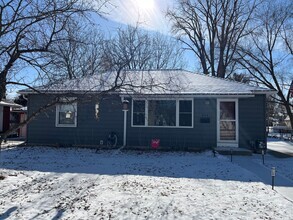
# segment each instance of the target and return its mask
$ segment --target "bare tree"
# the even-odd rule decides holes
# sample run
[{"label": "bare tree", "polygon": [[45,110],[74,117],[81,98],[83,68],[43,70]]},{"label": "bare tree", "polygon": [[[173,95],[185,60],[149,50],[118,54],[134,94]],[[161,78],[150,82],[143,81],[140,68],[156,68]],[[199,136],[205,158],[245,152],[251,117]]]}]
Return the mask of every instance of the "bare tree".
[{"label": "bare tree", "polygon": [[161,35],[163,34],[156,33],[155,35],[150,38],[152,38],[152,42],[150,47],[152,51],[152,56],[148,63],[148,68],[153,69],[182,69],[185,65],[183,57],[183,51],[180,44],[179,43],[176,39],[169,37]]},{"label": "bare tree", "polygon": [[[241,52],[237,53],[242,57],[238,61],[254,78],[256,82],[269,88],[277,91],[277,96],[273,96],[272,100],[278,104],[283,105],[290,119],[292,128],[293,128],[293,120],[292,103],[290,103],[290,96],[289,87],[293,79],[292,64],[292,53],[285,49],[288,49],[288,45],[284,36],[291,31],[292,33],[292,18],[293,4],[289,1],[280,0],[275,2],[267,1],[262,5],[261,11],[259,10],[255,19],[255,24],[256,28],[252,34],[247,38],[246,45],[243,45]],[[284,27],[291,27],[291,29],[286,29],[286,34],[284,31]]]},{"label": "bare tree", "polygon": [[289,24],[291,25],[285,25],[283,31],[283,36],[282,36],[285,43],[289,52],[290,52],[292,56],[293,54],[293,28],[292,26],[293,24]]},{"label": "bare tree", "polygon": [[116,70],[120,69],[129,70],[139,70],[162,69],[180,69],[184,66],[182,50],[180,49],[180,45],[172,38],[157,33],[155,34],[150,33],[140,30],[138,26],[134,27],[129,26],[125,29],[119,29],[117,35],[109,39],[104,41],[102,48],[101,66],[105,70]]},{"label": "bare tree", "polygon": [[[18,67],[27,66],[34,66],[43,55],[51,51],[52,45],[56,42],[61,42],[66,40],[58,37],[65,29],[67,23],[74,18],[87,16],[86,12],[95,11],[93,5],[90,1],[76,0],[49,0],[45,1],[31,0],[0,0],[0,47],[0,99],[2,100],[6,92],[6,85],[11,84],[24,84],[17,81],[10,80],[10,75],[17,73]],[[95,5],[101,5],[108,0],[96,0],[97,4]]]},{"label": "bare tree", "polygon": [[251,78],[249,74],[240,73],[238,74],[239,73],[235,73],[231,74],[228,78],[228,79],[232,79],[231,80],[244,83],[249,84],[251,80],[250,78]]},{"label": "bare tree", "polygon": [[[291,22],[285,22],[283,26],[281,35],[287,47],[287,50],[291,53],[289,54],[293,55],[293,23],[292,21],[293,17],[293,13],[292,11],[288,13],[288,20],[291,20]],[[292,5],[289,5],[289,10],[290,8],[292,9],[293,2],[288,3]],[[286,3],[285,5],[287,5]]]},{"label": "bare tree", "polygon": [[58,79],[62,79],[67,78],[72,79],[92,75],[96,73],[100,72],[100,63],[101,47],[103,39],[102,35],[99,31],[98,25],[91,23],[87,23],[74,20],[69,22],[64,29],[63,33],[61,33],[59,37],[66,40],[57,42],[51,46],[51,52],[44,58],[39,66],[40,67],[40,71],[48,77],[48,81],[54,81]]},{"label": "bare tree", "polygon": [[99,32],[97,24],[90,24],[85,27],[84,24],[76,21],[70,21],[66,26],[60,37],[68,40],[57,42],[51,47],[51,53],[44,57],[40,66],[40,70],[41,74],[45,74],[44,78],[53,78],[46,81],[54,81],[57,79],[67,78],[72,79],[100,73],[108,71],[117,71],[118,76],[122,70],[139,70],[162,69],[179,69],[183,68],[183,54],[179,44],[175,39],[158,33],[152,33],[144,31],[137,26],[118,29],[116,35],[106,38]]},{"label": "bare tree", "polygon": [[177,36],[180,41],[184,43],[187,49],[192,51],[198,59],[201,67],[204,74],[223,78],[232,73],[235,67],[235,60],[237,47],[242,38],[248,34],[248,24],[252,17],[253,12],[257,6],[257,0],[177,0],[177,7],[173,9],[168,10],[167,15],[172,23],[172,30]]}]

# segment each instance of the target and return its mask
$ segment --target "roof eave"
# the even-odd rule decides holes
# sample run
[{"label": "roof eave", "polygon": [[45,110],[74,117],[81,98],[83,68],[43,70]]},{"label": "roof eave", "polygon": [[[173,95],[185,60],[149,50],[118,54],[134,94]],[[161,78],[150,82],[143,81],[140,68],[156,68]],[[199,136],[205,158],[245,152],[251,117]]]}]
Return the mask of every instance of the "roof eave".
[{"label": "roof eave", "polygon": [[[244,96],[265,95],[273,95],[277,93],[277,91],[273,90],[254,90],[250,92],[221,92],[217,93],[199,92],[195,93],[181,92],[167,93],[169,92],[162,93],[158,93],[154,92],[153,94],[149,93],[134,93],[133,91],[129,92],[126,92],[112,91],[107,94],[119,94],[122,96],[159,96],[157,95],[166,96],[174,95],[181,96],[213,96],[211,97],[218,96]],[[103,91],[95,91],[79,90],[73,91],[75,90],[51,91],[41,91],[40,89],[39,93],[35,91],[21,90],[17,92],[20,94],[26,95],[33,94],[82,94],[96,94],[103,93]]]},{"label": "roof eave", "polygon": [[275,90],[262,90],[264,91],[257,90],[253,90],[255,91],[251,91],[255,94],[259,94],[268,95],[272,95],[277,94],[277,91]]}]

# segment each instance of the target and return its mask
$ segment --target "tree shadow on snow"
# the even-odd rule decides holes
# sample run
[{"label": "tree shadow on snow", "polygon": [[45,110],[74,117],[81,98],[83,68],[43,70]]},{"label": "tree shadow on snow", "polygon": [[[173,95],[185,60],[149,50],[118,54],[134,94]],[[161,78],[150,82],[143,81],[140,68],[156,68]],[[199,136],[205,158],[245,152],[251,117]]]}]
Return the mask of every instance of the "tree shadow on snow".
[{"label": "tree shadow on snow", "polygon": [[[122,175],[136,175],[158,177],[185,178],[198,179],[214,179],[226,181],[255,182],[262,182],[259,177],[244,169],[233,162],[232,164],[227,157],[222,156],[214,157],[211,152],[198,153],[178,152],[155,152],[133,151],[123,151],[121,152],[116,150],[102,151],[97,152],[93,149],[69,148],[30,147],[19,147],[2,150],[0,157],[0,168],[21,171],[34,171],[60,173],[85,174],[111,175],[115,176]],[[274,185],[279,186],[292,186],[292,181],[284,182],[279,182],[277,177]],[[268,172],[268,178],[270,178],[270,172]]]},{"label": "tree shadow on snow", "polygon": [[57,220],[61,218],[65,210],[63,209],[59,209],[61,210],[58,210],[56,214],[52,219],[53,220]]},{"label": "tree shadow on snow", "polygon": [[10,208],[7,210],[7,211],[1,214],[0,215],[0,219],[5,220],[3,219],[8,219],[10,217],[11,213],[17,210],[17,207],[15,206]]}]

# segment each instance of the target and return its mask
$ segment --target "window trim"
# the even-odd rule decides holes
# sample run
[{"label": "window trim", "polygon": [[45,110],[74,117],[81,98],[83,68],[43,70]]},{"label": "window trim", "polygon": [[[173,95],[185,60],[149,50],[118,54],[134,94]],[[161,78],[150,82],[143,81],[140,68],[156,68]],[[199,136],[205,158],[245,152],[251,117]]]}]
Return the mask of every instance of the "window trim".
[{"label": "window trim", "polygon": [[[158,128],[185,128],[189,129],[190,128],[194,128],[194,99],[192,98],[133,98],[131,104],[131,127],[139,127]],[[169,101],[167,100],[174,101],[175,99],[176,103],[176,126],[152,126],[148,125],[148,112],[149,100],[164,100]],[[191,126],[179,126],[179,103],[180,100],[191,101],[192,109],[191,111],[192,115],[191,119],[192,121]],[[136,101],[143,101],[141,100],[145,101],[145,125],[134,125],[133,122],[133,102]]]},{"label": "window trim", "polygon": [[[64,103],[58,103],[56,106],[55,128],[56,127],[77,127],[77,104],[76,97],[71,97],[67,98],[64,98]],[[75,112],[74,123],[75,124],[60,124],[59,121],[59,115],[60,107],[61,105],[65,105],[70,104],[65,102],[69,102],[73,100],[76,100],[72,103],[69,103],[73,105],[76,110]]]}]

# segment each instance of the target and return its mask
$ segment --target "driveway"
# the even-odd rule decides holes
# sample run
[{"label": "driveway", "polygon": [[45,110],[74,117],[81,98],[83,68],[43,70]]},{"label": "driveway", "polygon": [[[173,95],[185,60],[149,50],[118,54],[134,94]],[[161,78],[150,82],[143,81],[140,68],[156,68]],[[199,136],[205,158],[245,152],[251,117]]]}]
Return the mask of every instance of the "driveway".
[{"label": "driveway", "polygon": [[289,141],[286,141],[278,139],[272,138],[268,138],[267,147],[269,151],[269,153],[271,153],[276,156],[282,156],[289,157],[293,157],[293,143]]}]

